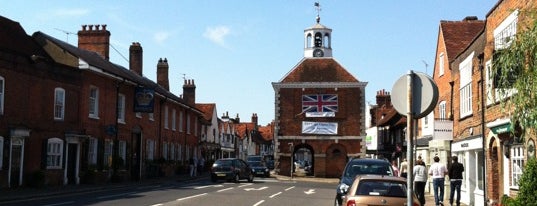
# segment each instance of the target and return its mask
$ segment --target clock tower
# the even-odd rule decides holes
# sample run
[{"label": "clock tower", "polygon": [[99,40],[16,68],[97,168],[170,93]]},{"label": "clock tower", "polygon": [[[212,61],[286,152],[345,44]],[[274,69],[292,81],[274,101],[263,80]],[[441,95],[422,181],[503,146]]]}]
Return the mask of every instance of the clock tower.
[{"label": "clock tower", "polygon": [[332,29],[320,24],[320,18],[319,14],[320,10],[320,6],[317,2],[315,5],[317,10],[316,24],[311,27],[304,30],[304,57],[309,57],[307,58],[314,57],[316,58],[321,57],[332,57],[331,39],[331,35]]}]

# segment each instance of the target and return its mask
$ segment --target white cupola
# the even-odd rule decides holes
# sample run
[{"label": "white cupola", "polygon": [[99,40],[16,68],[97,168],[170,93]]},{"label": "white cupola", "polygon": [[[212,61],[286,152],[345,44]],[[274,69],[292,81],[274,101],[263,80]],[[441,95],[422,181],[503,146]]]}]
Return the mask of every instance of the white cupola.
[{"label": "white cupola", "polygon": [[315,3],[317,11],[316,24],[311,27],[304,30],[304,57],[332,57],[331,39],[331,35],[332,29],[320,24],[320,17],[319,15],[320,7],[319,3]]}]

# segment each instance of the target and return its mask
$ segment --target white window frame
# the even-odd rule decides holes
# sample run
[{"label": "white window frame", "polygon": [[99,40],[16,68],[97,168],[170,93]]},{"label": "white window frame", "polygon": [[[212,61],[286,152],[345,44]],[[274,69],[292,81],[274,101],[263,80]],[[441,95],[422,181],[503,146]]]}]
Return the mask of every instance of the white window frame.
[{"label": "white window frame", "polygon": [[166,160],[168,160],[168,144],[167,142],[163,142],[162,147],[162,157]]},{"label": "white window frame", "polygon": [[150,121],[154,121],[154,113],[148,113],[148,118]]},{"label": "white window frame", "polygon": [[519,186],[518,183],[523,172],[523,170],[525,163],[524,161],[525,153],[524,145],[520,144],[518,145],[511,145],[510,152],[511,176],[510,187],[514,189],[518,189]]},{"label": "white window frame", "polygon": [[2,136],[0,136],[0,171],[1,171],[3,167],[2,168],[3,162],[3,153],[4,155],[3,151],[4,145],[3,147],[4,143],[4,137]]},{"label": "white window frame", "polygon": [[88,164],[92,165],[96,165],[97,164],[98,148],[98,139],[93,137],[90,137],[88,140]]},{"label": "white window frame", "polygon": [[169,116],[168,111],[169,109],[167,105],[165,105],[164,110],[164,129],[169,129]]},{"label": "white window frame", "polygon": [[176,120],[176,110],[174,109],[172,109],[172,121],[171,126],[172,124],[172,130],[175,131],[176,131],[176,123],[177,125]]},{"label": "white window frame", "polygon": [[5,92],[5,81],[4,77],[0,76],[0,115],[3,115],[4,113],[4,104],[5,94],[4,96]]},{"label": "white window frame", "polygon": [[127,145],[126,141],[122,140],[120,140],[119,143],[118,153],[119,157],[121,157],[122,158],[123,166],[125,166],[127,161],[126,160],[126,151]]},{"label": "white window frame", "polygon": [[440,53],[439,57],[438,61],[439,59],[439,74],[437,75],[441,76],[445,74],[444,73],[445,67],[444,69],[445,56],[443,52],[441,53]]},{"label": "white window frame", "polygon": [[183,125],[184,121],[184,111],[181,111],[179,117],[179,131],[182,132],[184,131]]},{"label": "white window frame", "polygon": [[463,118],[472,115],[473,112],[472,107],[472,71],[473,67],[472,62],[474,55],[473,51],[468,57],[459,64],[460,85],[459,94],[460,106],[459,104],[460,114],[460,118]]},{"label": "white window frame", "polygon": [[120,93],[118,95],[117,109],[118,115],[118,123],[126,124],[125,123],[125,112],[126,98],[124,94]]},{"label": "white window frame", "polygon": [[190,114],[187,114],[186,119],[186,133],[189,134],[191,133],[190,128],[191,123],[190,118]]},{"label": "white window frame", "polygon": [[47,140],[47,169],[60,169],[62,168],[63,156],[63,148],[64,142],[62,139],[56,138],[51,138]]},{"label": "white window frame", "polygon": [[62,88],[55,88],[54,93],[54,120],[64,120],[65,112],[65,90]]},{"label": "white window frame", "polygon": [[514,40],[515,37],[517,32],[517,26],[519,10],[518,9],[514,11],[501,22],[493,31],[494,41],[494,46],[495,50],[505,49],[505,48],[509,47]]},{"label": "white window frame", "polygon": [[153,140],[149,139],[148,138],[146,147],[147,153],[147,160],[153,160],[154,158],[155,142]]},{"label": "white window frame", "polygon": [[446,119],[446,101],[441,101],[439,104],[438,108],[439,112],[439,118],[442,119]]},{"label": "white window frame", "polygon": [[182,148],[181,144],[178,144],[177,147],[177,158],[180,162],[182,159]]},{"label": "white window frame", "polygon": [[90,86],[89,91],[89,108],[88,114],[89,112],[89,117],[92,118],[98,119],[99,117],[99,91],[98,87],[92,86]]}]

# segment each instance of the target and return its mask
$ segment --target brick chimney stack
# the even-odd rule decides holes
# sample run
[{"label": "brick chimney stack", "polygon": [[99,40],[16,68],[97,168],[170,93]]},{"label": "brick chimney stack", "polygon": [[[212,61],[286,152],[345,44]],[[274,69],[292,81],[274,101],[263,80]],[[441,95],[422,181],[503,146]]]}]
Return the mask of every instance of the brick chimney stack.
[{"label": "brick chimney stack", "polygon": [[104,59],[109,60],[110,36],[110,32],[106,30],[106,25],[82,25],[82,30],[78,32],[78,46],[79,48],[99,53]]},{"label": "brick chimney stack", "polygon": [[195,105],[195,91],[196,87],[194,81],[189,79],[190,80],[185,79],[184,81],[183,90],[183,98],[187,103],[191,105]]},{"label": "brick chimney stack", "polygon": [[133,42],[130,47],[129,50],[129,69],[134,72],[141,76],[143,76],[143,50],[139,42]]},{"label": "brick chimney stack", "polygon": [[255,131],[256,130],[258,130],[258,118],[257,113],[253,113],[251,119],[252,122],[254,126]]},{"label": "brick chimney stack", "polygon": [[161,86],[167,90],[168,92],[169,90],[169,78],[168,76],[169,66],[166,58],[164,58],[164,60],[161,58],[160,58],[157,65],[157,84]]},{"label": "brick chimney stack", "polygon": [[388,92],[383,89],[384,90],[377,91],[376,100],[376,104],[380,107],[382,107],[384,105],[387,107],[391,107],[392,105],[391,101],[391,97],[390,92]]}]

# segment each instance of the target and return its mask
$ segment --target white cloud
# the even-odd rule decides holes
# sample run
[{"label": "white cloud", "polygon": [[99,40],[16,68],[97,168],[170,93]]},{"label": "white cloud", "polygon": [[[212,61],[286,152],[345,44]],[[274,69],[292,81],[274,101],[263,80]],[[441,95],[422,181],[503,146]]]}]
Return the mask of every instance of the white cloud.
[{"label": "white cloud", "polygon": [[90,13],[90,11],[86,9],[82,9],[78,8],[80,9],[58,9],[54,11],[53,12],[53,16],[60,17],[77,17],[84,16]]},{"label": "white cloud", "polygon": [[169,32],[161,31],[162,32],[158,32],[153,35],[154,40],[159,44],[161,44],[165,41],[170,37],[170,33]]},{"label": "white cloud", "polygon": [[230,33],[230,28],[226,26],[217,26],[213,27],[207,27],[203,35],[204,37],[217,44],[223,47],[226,47],[226,43],[225,39]]}]

